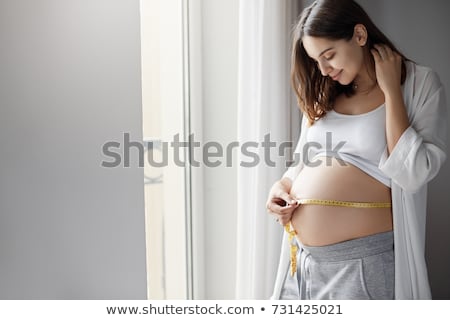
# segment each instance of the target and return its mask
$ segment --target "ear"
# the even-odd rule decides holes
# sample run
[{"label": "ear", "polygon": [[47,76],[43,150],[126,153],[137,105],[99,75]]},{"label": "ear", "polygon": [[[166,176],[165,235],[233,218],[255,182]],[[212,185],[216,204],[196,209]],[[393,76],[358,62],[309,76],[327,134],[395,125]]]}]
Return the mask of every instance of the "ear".
[{"label": "ear", "polygon": [[368,35],[366,27],[362,24],[356,24],[354,28],[354,31],[353,38],[359,46],[363,46],[367,43]]}]

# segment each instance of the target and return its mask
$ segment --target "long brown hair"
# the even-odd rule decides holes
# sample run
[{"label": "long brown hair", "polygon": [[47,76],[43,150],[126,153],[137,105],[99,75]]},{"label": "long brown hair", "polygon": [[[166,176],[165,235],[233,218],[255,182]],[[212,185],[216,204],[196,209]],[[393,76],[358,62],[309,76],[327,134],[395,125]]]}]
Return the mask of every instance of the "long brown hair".
[{"label": "long brown hair", "polygon": [[317,0],[302,11],[299,21],[296,25],[293,34],[293,44],[291,60],[291,83],[297,96],[298,104],[302,112],[306,114],[310,124],[324,116],[326,112],[332,110],[336,97],[343,93],[349,96],[354,95],[353,83],[346,85],[342,85],[327,76],[323,76],[314,60],[310,58],[304,48],[302,40],[304,36],[320,37],[335,40],[343,39],[348,41],[352,39],[355,25],[360,24],[365,25],[368,35],[367,41],[364,50],[364,57],[367,62],[366,66],[374,71],[375,63],[370,50],[376,44],[385,44],[403,57],[401,81],[402,85],[406,77],[406,69],[404,61],[408,60],[375,25],[361,6],[352,0]]}]

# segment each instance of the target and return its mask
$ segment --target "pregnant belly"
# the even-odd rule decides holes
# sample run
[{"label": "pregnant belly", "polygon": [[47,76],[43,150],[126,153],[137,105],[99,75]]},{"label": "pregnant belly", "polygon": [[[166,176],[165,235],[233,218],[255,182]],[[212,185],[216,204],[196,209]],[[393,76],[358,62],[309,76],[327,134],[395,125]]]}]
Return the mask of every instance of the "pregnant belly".
[{"label": "pregnant belly", "polygon": [[[392,230],[392,216],[390,208],[353,208],[307,204],[302,204],[294,212],[291,222],[301,243],[310,246],[323,246],[382,232]],[[309,198],[329,200],[336,200],[362,202],[391,202],[391,193],[388,187],[351,164],[343,165],[333,158],[327,158],[323,157],[320,165],[316,167],[304,167],[292,184],[291,195],[298,199]]]}]

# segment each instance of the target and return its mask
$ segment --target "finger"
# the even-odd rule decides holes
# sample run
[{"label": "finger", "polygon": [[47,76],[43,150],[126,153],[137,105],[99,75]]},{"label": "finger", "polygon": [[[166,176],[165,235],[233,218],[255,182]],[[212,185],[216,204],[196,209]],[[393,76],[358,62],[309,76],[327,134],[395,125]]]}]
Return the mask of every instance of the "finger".
[{"label": "finger", "polygon": [[284,191],[282,191],[276,196],[284,200],[286,203],[287,204],[293,205],[297,203],[296,199],[293,197],[288,193]]},{"label": "finger", "polygon": [[266,207],[268,212],[275,215],[281,215],[292,214],[293,211],[297,208],[298,204],[296,202],[294,205],[290,205],[282,206],[278,204],[275,202],[269,202]]},{"label": "finger", "polygon": [[281,207],[280,212],[282,214],[290,213],[297,208],[300,204],[296,202],[295,204],[285,205],[287,206]]},{"label": "finger", "polygon": [[287,207],[279,205],[275,202],[269,202],[266,207],[268,212],[272,214],[280,214],[286,211],[284,209]]},{"label": "finger", "polygon": [[375,49],[371,49],[371,52],[373,56],[376,63],[380,62],[382,60],[380,55],[378,51]]},{"label": "finger", "polygon": [[392,49],[389,46],[385,45],[384,48],[385,53],[387,58],[392,58],[394,57],[394,53]]},{"label": "finger", "polygon": [[399,52],[393,51],[394,58],[397,60],[402,60],[402,56],[398,53]]},{"label": "finger", "polygon": [[375,48],[379,54],[381,60],[385,60],[387,58],[387,54],[385,48],[383,46],[379,45],[375,44],[377,45],[374,45]]}]

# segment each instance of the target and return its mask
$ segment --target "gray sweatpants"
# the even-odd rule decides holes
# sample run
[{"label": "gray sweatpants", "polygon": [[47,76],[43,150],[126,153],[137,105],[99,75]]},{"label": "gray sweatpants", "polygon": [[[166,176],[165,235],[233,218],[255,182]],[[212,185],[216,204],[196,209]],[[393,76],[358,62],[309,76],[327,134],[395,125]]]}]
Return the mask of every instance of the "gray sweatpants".
[{"label": "gray sweatpants", "polygon": [[297,273],[292,277],[289,270],[284,283],[280,299],[322,300],[329,299],[339,300],[350,299],[362,300],[367,299],[394,299],[394,251],[393,232],[390,231],[326,246],[315,247],[305,246],[297,241],[299,249],[297,253]]}]

